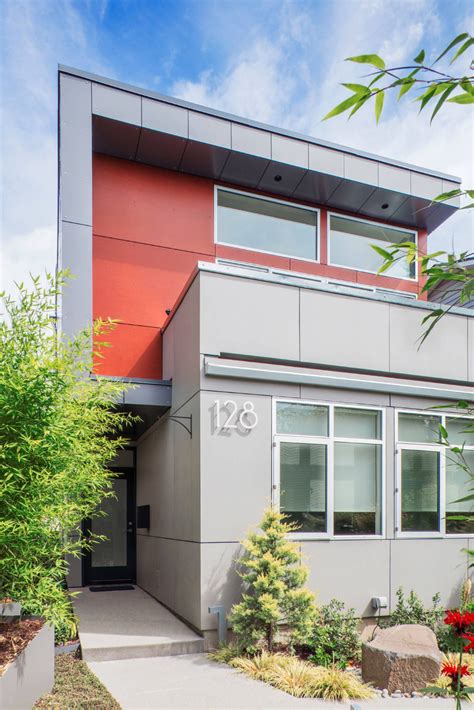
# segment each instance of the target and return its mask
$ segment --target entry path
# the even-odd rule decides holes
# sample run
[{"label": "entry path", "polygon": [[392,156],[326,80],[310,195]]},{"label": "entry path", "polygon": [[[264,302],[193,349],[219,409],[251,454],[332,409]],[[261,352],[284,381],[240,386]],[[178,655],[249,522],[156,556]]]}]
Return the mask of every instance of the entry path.
[{"label": "entry path", "polygon": [[[228,710],[275,710],[284,708],[321,709],[350,708],[350,703],[333,703],[312,699],[297,699],[266,684],[250,679],[226,665],[215,663],[203,653],[179,656],[98,662],[88,662],[89,666],[125,710]],[[364,710],[439,710],[453,710],[453,701],[423,698],[398,700],[378,698],[369,702],[359,702],[360,708]]]}]

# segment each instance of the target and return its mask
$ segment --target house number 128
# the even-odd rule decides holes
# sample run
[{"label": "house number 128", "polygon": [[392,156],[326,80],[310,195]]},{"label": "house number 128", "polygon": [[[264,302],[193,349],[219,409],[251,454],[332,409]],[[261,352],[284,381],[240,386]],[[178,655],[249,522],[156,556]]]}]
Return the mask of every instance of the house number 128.
[{"label": "house number 128", "polygon": [[258,422],[258,416],[254,408],[254,404],[249,401],[245,401],[240,411],[236,400],[229,400],[222,401],[216,399],[214,403],[215,413],[215,421],[217,430],[224,430],[241,428],[245,430],[251,430],[255,428]]}]

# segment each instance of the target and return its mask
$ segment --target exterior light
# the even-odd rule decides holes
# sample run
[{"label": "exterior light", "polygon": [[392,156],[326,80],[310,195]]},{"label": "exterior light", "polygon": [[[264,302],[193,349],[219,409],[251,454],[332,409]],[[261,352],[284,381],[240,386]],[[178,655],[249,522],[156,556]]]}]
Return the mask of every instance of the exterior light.
[{"label": "exterior light", "polygon": [[382,209],[384,210],[388,209],[389,205],[388,203],[383,203],[381,206]]},{"label": "exterior light", "polygon": [[282,176],[278,174],[279,175],[275,175],[274,180],[277,182],[281,182],[282,180]]}]

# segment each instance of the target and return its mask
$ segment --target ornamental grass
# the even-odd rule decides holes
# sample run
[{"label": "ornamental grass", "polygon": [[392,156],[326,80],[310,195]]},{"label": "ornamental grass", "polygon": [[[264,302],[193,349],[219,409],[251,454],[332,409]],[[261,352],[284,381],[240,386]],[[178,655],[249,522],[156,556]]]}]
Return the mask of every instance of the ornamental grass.
[{"label": "ornamental grass", "polygon": [[374,692],[370,686],[363,684],[353,673],[334,667],[321,667],[304,661],[294,656],[264,652],[253,657],[237,657],[230,661],[231,666],[257,680],[266,682],[278,689],[296,697],[319,698],[334,701],[342,701],[352,699],[370,699],[374,696]]}]

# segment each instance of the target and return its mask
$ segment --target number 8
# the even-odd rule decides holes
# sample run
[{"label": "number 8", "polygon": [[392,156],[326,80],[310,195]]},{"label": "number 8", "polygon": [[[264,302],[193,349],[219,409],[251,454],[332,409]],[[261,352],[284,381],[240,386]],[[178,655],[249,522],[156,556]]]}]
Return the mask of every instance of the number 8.
[{"label": "number 8", "polygon": [[[258,416],[254,409],[254,405],[251,401],[246,401],[243,405],[243,409],[239,416],[239,422],[244,429],[251,430],[255,428],[258,422]],[[245,417],[248,418],[252,416],[253,420],[253,423],[247,422],[246,424]]]}]

